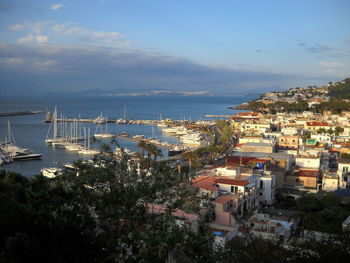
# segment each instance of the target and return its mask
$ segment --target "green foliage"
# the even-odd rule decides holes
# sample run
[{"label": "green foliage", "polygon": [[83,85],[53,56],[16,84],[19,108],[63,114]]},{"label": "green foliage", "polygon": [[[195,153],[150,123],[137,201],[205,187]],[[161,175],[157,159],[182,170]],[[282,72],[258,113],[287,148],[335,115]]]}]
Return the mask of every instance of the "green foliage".
[{"label": "green foliage", "polygon": [[341,156],[341,158],[348,159],[350,159],[350,154],[348,153],[342,153]]},{"label": "green foliage", "polygon": [[[151,175],[146,175],[145,170],[139,173],[126,154],[122,155],[122,160],[117,160],[108,154],[102,154],[95,157],[93,163],[77,162],[79,177],[74,173],[67,173],[52,179],[40,176],[29,179],[13,173],[0,173],[0,262],[163,262],[169,252],[176,248],[185,251],[186,255],[204,262],[209,261],[214,254],[212,247],[212,238],[206,230],[206,221],[200,220],[200,232],[195,232],[186,224],[178,224],[173,213],[176,209],[183,209],[199,215],[200,209],[196,193],[190,190],[187,179],[172,173],[163,166],[155,166]],[[161,213],[147,213],[146,203],[158,204],[165,208]]]},{"label": "green foliage", "polygon": [[223,146],[224,147],[224,151],[228,149],[230,146],[232,141],[233,135],[233,130],[232,128],[226,120],[216,120],[216,129],[217,133],[219,136],[219,141],[218,139],[219,144]]},{"label": "green foliage", "polygon": [[348,215],[350,211],[349,207],[342,205],[340,199],[334,193],[330,193],[316,195],[314,194],[308,194],[296,200],[293,200],[285,198],[280,195],[281,194],[277,195],[277,201],[276,208],[289,209],[300,211],[300,217],[302,224],[305,229],[318,231],[323,232],[327,232],[336,233],[341,231],[341,227],[342,223]]},{"label": "green foliage", "polygon": [[350,102],[347,102],[341,99],[333,99],[328,102],[323,102],[315,106],[315,109],[317,112],[330,111],[335,114],[338,114],[342,112],[343,111],[349,111],[350,109]]},{"label": "green foliage", "polygon": [[339,83],[329,88],[329,96],[332,97],[339,99],[350,99],[350,78],[347,78],[343,84]]}]

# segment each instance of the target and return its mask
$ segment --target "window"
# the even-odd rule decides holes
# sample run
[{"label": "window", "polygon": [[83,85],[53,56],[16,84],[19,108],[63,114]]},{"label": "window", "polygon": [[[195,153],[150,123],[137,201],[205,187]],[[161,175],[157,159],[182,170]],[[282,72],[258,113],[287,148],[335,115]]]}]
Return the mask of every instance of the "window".
[{"label": "window", "polygon": [[263,181],[260,181],[260,189],[264,188],[263,187]]},{"label": "window", "polygon": [[235,192],[234,191],[234,186],[231,186],[231,193]]}]

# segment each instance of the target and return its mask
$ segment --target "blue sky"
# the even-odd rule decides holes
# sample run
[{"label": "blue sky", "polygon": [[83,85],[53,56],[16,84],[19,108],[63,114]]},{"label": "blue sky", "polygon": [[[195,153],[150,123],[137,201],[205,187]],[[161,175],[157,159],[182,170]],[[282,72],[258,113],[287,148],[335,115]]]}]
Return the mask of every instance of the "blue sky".
[{"label": "blue sky", "polygon": [[320,84],[343,79],[350,76],[350,0],[271,0],[219,1],[200,0],[173,1],[93,0],[61,1],[39,0],[8,1],[4,0],[0,2],[0,88],[3,94],[78,91],[86,89],[129,90],[207,90],[219,93],[235,93]]}]

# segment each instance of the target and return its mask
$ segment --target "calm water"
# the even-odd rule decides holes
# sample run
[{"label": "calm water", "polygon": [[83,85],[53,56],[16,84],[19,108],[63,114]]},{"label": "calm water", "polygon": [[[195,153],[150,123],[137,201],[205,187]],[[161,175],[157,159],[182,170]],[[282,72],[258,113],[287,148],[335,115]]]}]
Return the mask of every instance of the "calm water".
[{"label": "calm water", "polygon": [[[123,118],[125,107],[127,119],[145,119],[149,120],[163,118],[203,120],[207,114],[232,114],[236,112],[226,108],[249,100],[245,97],[169,97],[148,96],[146,97],[124,97],[68,98],[59,97],[55,98],[15,99],[0,100],[0,112],[9,112],[35,110],[46,112],[48,110],[52,112],[56,105],[58,109],[58,116],[62,113],[65,117],[72,118],[80,116],[82,118],[94,118],[101,114],[111,119]],[[31,149],[36,153],[43,153],[42,160],[23,161],[19,161],[3,166],[4,169],[19,172],[27,176],[31,176],[40,173],[41,167],[50,167],[72,162],[84,157],[78,154],[59,149],[46,145],[44,141],[47,135],[49,124],[44,123],[45,113],[41,114],[27,115],[0,118],[0,138],[2,139],[7,136],[7,120],[10,120],[13,132],[18,146]],[[152,134],[152,127],[140,125],[119,125],[110,123],[108,126],[108,132],[118,134],[125,131],[131,135],[142,134],[150,138]],[[177,142],[176,138],[162,135],[158,127],[154,127],[158,138],[170,142]],[[138,151],[136,143],[118,140],[121,145],[131,150]],[[91,128],[91,132],[95,131],[96,126],[92,124],[85,125]],[[166,152],[162,153],[166,156]]]}]

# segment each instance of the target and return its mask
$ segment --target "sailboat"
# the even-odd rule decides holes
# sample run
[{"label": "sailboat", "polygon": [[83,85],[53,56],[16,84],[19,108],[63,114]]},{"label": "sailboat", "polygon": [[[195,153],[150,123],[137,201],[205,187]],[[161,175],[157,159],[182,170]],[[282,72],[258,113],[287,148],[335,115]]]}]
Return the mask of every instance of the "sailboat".
[{"label": "sailboat", "polygon": [[[88,129],[87,140],[87,148],[86,145],[86,140],[84,140],[84,148],[78,151],[79,154],[92,155],[98,154],[101,152],[95,149],[90,149],[90,128]],[[84,129],[84,139],[86,136],[86,129]]]},{"label": "sailboat", "polygon": [[[107,121],[105,127],[105,131],[103,134],[102,129],[102,125],[97,125],[96,128],[94,136],[97,138],[112,138],[116,136],[115,134],[109,133],[107,131]],[[99,127],[100,129],[100,133],[96,133],[98,129]]]},{"label": "sailboat", "polygon": [[126,120],[126,106],[124,106],[124,109],[123,118],[116,120],[116,124],[127,124],[128,122],[128,120]]},{"label": "sailboat", "polygon": [[102,116],[102,113],[101,111],[101,115],[96,118],[93,120],[93,124],[102,124],[107,123],[107,118]]},{"label": "sailboat", "polygon": [[[55,111],[54,111],[52,120],[49,127],[46,140],[44,141],[48,144],[52,144],[56,143],[61,142],[61,139],[58,138],[57,131],[57,107],[55,107]],[[53,135],[50,139],[49,137],[51,130],[52,124],[53,126]]]},{"label": "sailboat", "polygon": [[5,154],[5,156],[6,156],[13,159],[14,160],[21,160],[40,159],[42,155],[43,154],[38,154],[32,153],[32,151],[28,149],[21,148],[16,145],[15,146],[16,141],[13,133],[11,127],[9,119],[8,122],[8,137],[6,138],[4,146],[2,150]]}]

